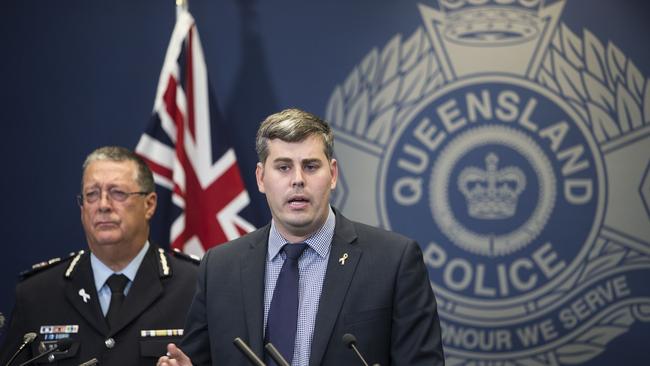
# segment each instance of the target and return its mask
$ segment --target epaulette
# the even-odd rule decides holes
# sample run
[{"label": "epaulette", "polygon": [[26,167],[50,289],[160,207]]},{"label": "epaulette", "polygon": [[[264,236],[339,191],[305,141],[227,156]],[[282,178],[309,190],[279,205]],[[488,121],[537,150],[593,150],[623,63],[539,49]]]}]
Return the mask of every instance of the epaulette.
[{"label": "epaulette", "polygon": [[168,277],[172,275],[172,269],[168,261],[168,255],[172,254],[175,258],[183,260],[188,261],[194,264],[200,264],[200,258],[194,255],[184,253],[177,249],[169,250],[158,248],[157,253],[158,264],[160,277]]},{"label": "epaulette", "polygon": [[201,258],[195,255],[191,254],[185,253],[176,248],[174,248],[171,252],[174,256],[175,257],[182,260],[188,261],[195,264],[200,264],[201,260]]},{"label": "epaulette", "polygon": [[[29,277],[46,269],[54,267],[56,265],[64,263],[74,259],[77,254],[78,253],[72,252],[67,257],[63,258],[58,257],[50,259],[51,260],[44,261],[34,264],[30,268],[19,273],[20,280],[23,280]],[[83,254],[83,250],[79,252]]]},{"label": "epaulette", "polygon": [[159,269],[159,273],[162,278],[171,276],[171,267],[170,267],[168,262],[166,253],[164,249],[160,248],[158,248],[157,253],[157,257],[158,261],[157,261]]},{"label": "epaulette", "polygon": [[80,251],[76,253],[77,254],[72,253],[74,258],[73,258],[64,275],[65,278],[70,278],[76,267],[81,257],[85,252],[84,250],[80,250]]}]

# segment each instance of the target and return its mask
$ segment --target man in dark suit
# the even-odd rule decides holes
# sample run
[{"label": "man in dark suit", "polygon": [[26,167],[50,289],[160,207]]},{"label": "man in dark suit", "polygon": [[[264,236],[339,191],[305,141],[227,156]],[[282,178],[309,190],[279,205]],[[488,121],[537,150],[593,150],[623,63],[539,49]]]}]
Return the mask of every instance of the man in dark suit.
[{"label": "man in dark suit", "polygon": [[24,333],[33,332],[39,336],[11,362],[17,365],[53,346],[62,339],[70,339],[70,348],[65,352],[55,352],[39,362],[63,365],[75,365],[96,358],[101,365],[132,365],[153,364],[170,341],[179,340],[183,333],[184,320],[191,301],[199,262],[179,253],[169,253],[148,242],[149,222],[155,211],[157,198],[151,171],[141,159],[129,150],[118,147],[105,147],[96,150],[88,156],[83,166],[82,190],[79,199],[81,218],[90,251],[81,251],[63,260],[49,261],[32,269],[17,286],[15,306],[4,345],[0,353],[0,364],[5,365],[19,349]]},{"label": "man in dark suit", "polygon": [[267,364],[272,362],[263,347],[272,342],[291,365],[359,365],[354,353],[342,341],[343,334],[349,333],[356,336],[358,347],[372,363],[387,365],[444,365],[444,360],[437,308],[419,246],[412,240],[397,234],[350,221],[329,205],[330,191],[335,188],[338,176],[337,160],[333,158],[333,135],[330,127],[316,116],[296,109],[289,109],[268,117],[258,131],[256,144],[259,160],[256,171],[258,187],[266,196],[273,218],[271,224],[248,235],[208,251],[201,264],[197,291],[188,315],[185,334],[180,348],[170,343],[167,355],[160,358],[157,365],[247,365],[248,361],[232,346],[233,339],[240,336]]}]

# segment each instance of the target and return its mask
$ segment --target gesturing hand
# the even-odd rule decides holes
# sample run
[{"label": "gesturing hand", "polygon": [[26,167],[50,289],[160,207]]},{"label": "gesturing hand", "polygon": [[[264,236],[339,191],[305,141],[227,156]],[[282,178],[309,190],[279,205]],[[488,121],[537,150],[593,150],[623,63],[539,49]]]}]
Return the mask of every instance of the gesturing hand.
[{"label": "gesturing hand", "polygon": [[171,343],[167,345],[167,355],[163,356],[158,359],[157,366],[192,366],[191,360],[187,355],[183,353],[181,349],[174,344]]}]

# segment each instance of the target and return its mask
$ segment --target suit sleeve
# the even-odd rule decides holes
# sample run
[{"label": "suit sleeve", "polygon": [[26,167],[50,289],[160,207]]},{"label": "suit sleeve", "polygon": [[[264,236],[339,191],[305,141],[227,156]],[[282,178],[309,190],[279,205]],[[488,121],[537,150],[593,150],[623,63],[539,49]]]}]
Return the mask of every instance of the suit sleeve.
[{"label": "suit sleeve", "polygon": [[184,353],[189,356],[192,361],[193,365],[211,365],[210,335],[209,335],[206,308],[206,282],[209,258],[211,253],[209,250],[205,255],[200,265],[196,291],[186,318],[186,322],[184,330],[184,335],[182,340],[180,346]]},{"label": "suit sleeve", "polygon": [[391,338],[391,365],[444,365],[444,358],[439,320],[436,301],[429,281],[428,274],[419,245],[411,240],[402,254],[395,286],[395,294],[393,302],[393,322]]}]

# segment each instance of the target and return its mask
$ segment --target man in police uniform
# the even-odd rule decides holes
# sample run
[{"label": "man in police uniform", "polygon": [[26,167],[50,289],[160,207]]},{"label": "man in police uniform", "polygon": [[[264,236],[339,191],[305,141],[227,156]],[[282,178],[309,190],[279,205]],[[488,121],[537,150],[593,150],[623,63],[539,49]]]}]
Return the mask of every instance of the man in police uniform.
[{"label": "man in police uniform", "polygon": [[179,253],[168,253],[148,242],[149,222],[155,211],[157,199],[152,174],[143,160],[127,149],[119,147],[103,147],[92,152],[84,162],[81,192],[79,199],[81,219],[90,251],[81,251],[62,261],[51,261],[31,270],[17,286],[15,306],[3,347],[0,351],[0,365],[4,365],[18,349],[25,333],[34,332],[39,336],[11,362],[15,366],[40,353],[60,339],[68,338],[72,341],[68,352],[56,352],[40,361],[64,365],[76,365],[95,358],[103,365],[135,365],[152,364],[164,352],[166,343],[180,339],[186,313],[192,299],[195,287],[198,262]]}]

